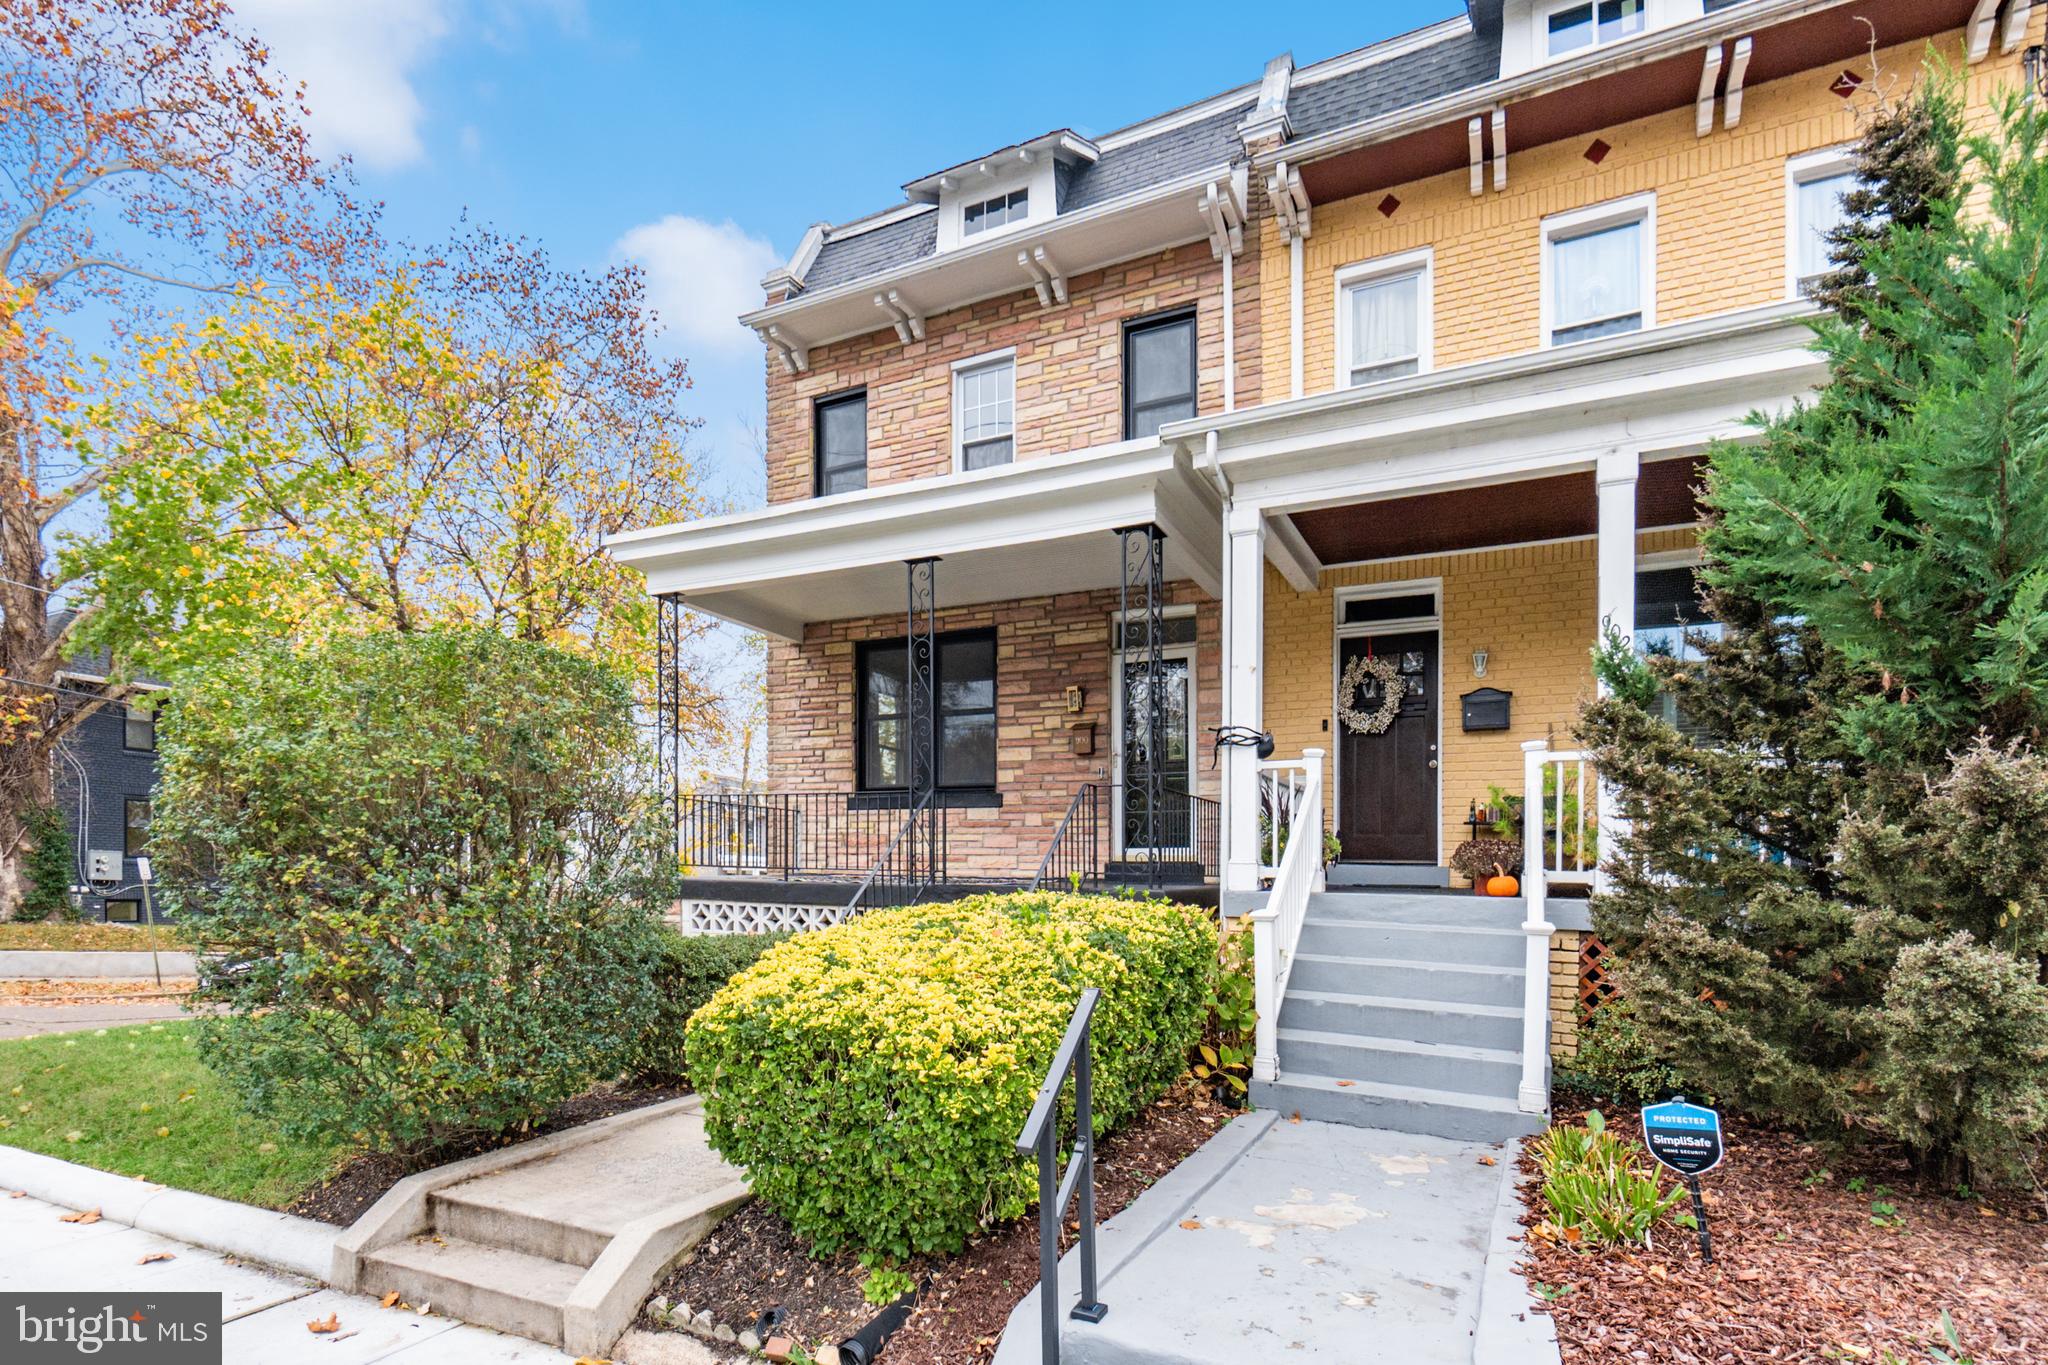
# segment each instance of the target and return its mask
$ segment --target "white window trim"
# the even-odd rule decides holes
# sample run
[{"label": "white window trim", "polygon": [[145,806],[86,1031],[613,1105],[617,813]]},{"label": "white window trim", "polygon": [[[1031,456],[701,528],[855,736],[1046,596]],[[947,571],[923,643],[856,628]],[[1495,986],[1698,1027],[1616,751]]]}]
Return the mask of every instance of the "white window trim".
[{"label": "white window trim", "polygon": [[1642,323],[1640,330],[1648,331],[1656,326],[1657,229],[1656,194],[1652,191],[1553,215],[1541,221],[1540,300],[1541,349],[1553,349],[1554,313],[1554,243],[1606,228],[1637,222],[1643,226],[1640,292]]},{"label": "white window trim", "polygon": [[1537,5],[1533,12],[1533,41],[1537,55],[1542,63],[1578,58],[1646,36],[1653,26],[1653,0],[1643,0],[1643,26],[1638,32],[1621,36],[1603,43],[1598,36],[1598,11],[1600,0],[1592,0],[1593,41],[1585,46],[1560,54],[1552,54],[1549,49],[1549,22],[1552,16],[1564,10],[1588,4],[1590,0],[1552,0],[1551,2]]},{"label": "white window trim", "polygon": [[1018,448],[1015,394],[1015,346],[956,360],[951,363],[949,375],[951,390],[952,468],[955,473],[967,472],[964,462],[964,433],[960,378],[962,374],[1008,360],[1012,366],[1012,464],[1016,463],[1020,453]]},{"label": "white window trim", "polygon": [[1799,190],[1806,182],[1854,172],[1857,152],[1853,146],[1846,145],[1821,149],[1787,158],[1785,168],[1785,206],[1784,263],[1785,297],[1789,300],[1799,300],[1798,253],[1802,231],[1799,213]]},{"label": "white window trim", "polygon": [[1410,274],[1418,275],[1417,374],[1425,374],[1433,371],[1434,247],[1416,249],[1343,266],[1335,272],[1336,352],[1334,362],[1334,387],[1340,390],[1355,386],[1351,383],[1351,312],[1346,295],[1352,286]]}]

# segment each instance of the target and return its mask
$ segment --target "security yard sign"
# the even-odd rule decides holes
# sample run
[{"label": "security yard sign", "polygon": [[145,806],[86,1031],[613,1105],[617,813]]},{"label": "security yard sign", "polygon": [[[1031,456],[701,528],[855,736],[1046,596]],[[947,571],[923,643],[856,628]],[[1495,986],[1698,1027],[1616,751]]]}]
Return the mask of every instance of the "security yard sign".
[{"label": "security yard sign", "polygon": [[1646,1144],[1653,1157],[1680,1176],[1691,1179],[1720,1165],[1724,1152],[1719,1115],[1712,1109],[1689,1103],[1681,1097],[1644,1108],[1642,1116]]},{"label": "security yard sign", "polygon": [[1645,1143],[1654,1159],[1682,1177],[1690,1194],[1704,1263],[1714,1264],[1704,1202],[1698,1176],[1719,1166],[1725,1153],[1719,1116],[1715,1110],[1687,1102],[1682,1095],[1668,1101],[1646,1107],[1642,1112]]}]

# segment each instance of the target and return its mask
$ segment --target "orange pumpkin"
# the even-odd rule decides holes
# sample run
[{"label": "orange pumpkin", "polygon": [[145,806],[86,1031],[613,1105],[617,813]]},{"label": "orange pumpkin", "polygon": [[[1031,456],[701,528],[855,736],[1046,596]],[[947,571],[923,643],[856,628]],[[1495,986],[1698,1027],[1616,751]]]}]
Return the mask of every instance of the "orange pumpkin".
[{"label": "orange pumpkin", "polygon": [[1513,897],[1519,893],[1519,880],[1497,867],[1495,875],[1487,879],[1485,886],[1486,894],[1493,896]]}]

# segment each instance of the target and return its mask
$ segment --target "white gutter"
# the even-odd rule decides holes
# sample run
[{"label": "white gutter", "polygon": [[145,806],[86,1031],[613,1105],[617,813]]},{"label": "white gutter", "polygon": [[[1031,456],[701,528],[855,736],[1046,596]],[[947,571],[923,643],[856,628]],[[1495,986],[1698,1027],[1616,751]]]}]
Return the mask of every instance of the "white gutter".
[{"label": "white gutter", "polygon": [[1588,80],[1701,49],[1704,44],[1755,31],[1762,26],[1839,6],[1844,0],[1754,0],[1716,14],[1652,32],[1628,43],[1599,47],[1578,58],[1548,63],[1514,77],[1460,90],[1356,124],[1297,140],[1254,156],[1252,165],[1263,170],[1285,160],[1297,166],[1449,122],[1462,122],[1473,116],[1490,117],[1493,106],[1584,83]]}]

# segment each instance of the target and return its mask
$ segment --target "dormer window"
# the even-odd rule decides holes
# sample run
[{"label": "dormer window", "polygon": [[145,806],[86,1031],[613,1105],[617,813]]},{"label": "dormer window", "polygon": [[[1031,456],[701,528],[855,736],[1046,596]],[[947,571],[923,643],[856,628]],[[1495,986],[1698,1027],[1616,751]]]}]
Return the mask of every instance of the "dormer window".
[{"label": "dormer window", "polygon": [[1029,189],[1017,190],[966,206],[963,213],[963,237],[971,237],[988,230],[1009,224],[1025,221],[1029,212]]},{"label": "dormer window", "polygon": [[1646,24],[1646,0],[1579,0],[1550,10],[1546,19],[1547,55],[1555,58],[1644,33]]}]

